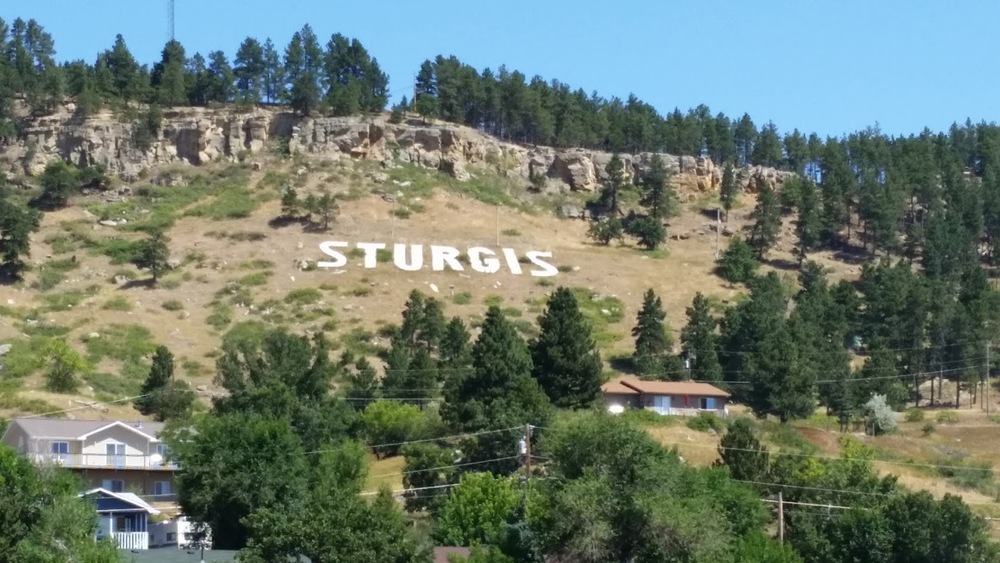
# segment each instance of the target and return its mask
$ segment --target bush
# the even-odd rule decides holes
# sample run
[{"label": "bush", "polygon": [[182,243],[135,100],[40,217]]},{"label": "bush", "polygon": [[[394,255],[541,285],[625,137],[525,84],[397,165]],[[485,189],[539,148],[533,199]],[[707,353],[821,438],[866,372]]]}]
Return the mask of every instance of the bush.
[{"label": "bush", "polygon": [[173,299],[163,302],[161,306],[163,309],[174,312],[183,310],[184,308],[183,304],[178,300]]},{"label": "bush", "polygon": [[897,424],[894,410],[887,404],[885,395],[873,394],[863,408],[869,425],[874,435],[891,433],[895,429]]},{"label": "bush", "polygon": [[398,454],[403,442],[423,438],[426,434],[427,425],[424,414],[418,407],[395,401],[375,401],[367,406],[360,417],[360,424],[363,429],[362,433],[370,446],[381,444],[397,444],[380,448],[375,448],[374,452],[377,457],[394,455]]},{"label": "bush", "polygon": [[695,417],[688,419],[686,425],[691,429],[702,432],[707,432],[711,429],[720,434],[725,431],[726,426],[724,421],[714,414],[705,412],[699,412]]},{"label": "bush", "polygon": [[935,432],[936,428],[935,424],[932,422],[927,422],[922,428],[922,433],[925,437]]},{"label": "bush", "polygon": [[943,410],[938,413],[936,417],[938,423],[946,423],[953,424],[959,422],[959,417],[957,412],[950,410]]},{"label": "bush", "polygon": [[292,304],[305,305],[315,303],[322,299],[322,294],[318,289],[312,288],[301,288],[290,291],[285,297],[284,302],[288,304]]},{"label": "bush", "polygon": [[923,410],[916,408],[908,409],[905,415],[905,422],[922,422],[925,418],[925,414]]},{"label": "bush", "polygon": [[470,303],[472,299],[471,293],[467,292],[462,292],[455,294],[452,298],[453,303],[457,305],[465,305]]},{"label": "bush", "polygon": [[127,298],[123,296],[117,296],[108,300],[101,308],[105,310],[124,311],[130,311],[132,307]]}]

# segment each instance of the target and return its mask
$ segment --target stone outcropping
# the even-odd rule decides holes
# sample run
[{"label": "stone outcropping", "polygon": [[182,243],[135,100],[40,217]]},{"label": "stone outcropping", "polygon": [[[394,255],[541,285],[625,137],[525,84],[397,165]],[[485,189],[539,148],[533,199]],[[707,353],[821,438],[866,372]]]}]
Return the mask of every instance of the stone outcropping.
[{"label": "stone outcropping", "polygon": [[[605,167],[612,156],[606,152],[575,148],[563,149],[503,142],[471,128],[412,119],[394,125],[383,116],[303,118],[282,110],[269,108],[239,109],[183,108],[164,112],[161,130],[150,143],[136,142],[133,123],[123,122],[107,111],[82,120],[74,117],[72,104],[67,104],[60,113],[48,117],[23,120],[17,140],[0,147],[0,171],[38,175],[51,160],[64,159],[79,165],[102,164],[112,173],[131,181],[144,169],[173,164],[199,165],[210,162],[244,160],[266,149],[270,140],[287,139],[289,151],[313,154],[325,158],[348,158],[381,161],[387,166],[405,162],[442,171],[463,182],[479,169],[521,179],[542,191],[593,191],[606,179]],[[662,154],[679,191],[690,194],[718,190],[722,171],[710,159]],[[746,167],[737,171],[737,180],[745,190],[753,192],[766,182],[780,185],[789,173],[758,167]],[[639,176],[649,164],[652,154],[622,155],[627,177]]]}]

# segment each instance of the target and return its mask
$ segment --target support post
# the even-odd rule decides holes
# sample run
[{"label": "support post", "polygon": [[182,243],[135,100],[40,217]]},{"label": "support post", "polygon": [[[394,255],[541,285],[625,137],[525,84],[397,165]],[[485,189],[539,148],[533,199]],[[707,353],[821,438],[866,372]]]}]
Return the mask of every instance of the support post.
[{"label": "support post", "polygon": [[720,251],[719,248],[720,244],[721,228],[722,228],[721,221],[721,213],[719,208],[717,208],[716,236],[715,245],[715,259],[718,260]]},{"label": "support post", "polygon": [[986,348],[986,352],[985,391],[985,396],[986,414],[988,418],[990,415],[990,388],[991,384],[990,375],[990,343],[987,341]]},{"label": "support post", "polygon": [[498,205],[496,209],[496,245],[499,249],[500,243],[500,206]]},{"label": "support post", "polygon": [[530,479],[531,473],[531,444],[532,426],[526,422],[524,431],[525,449],[525,461],[524,463],[526,479]]},{"label": "support post", "polygon": [[782,491],[778,491],[778,530],[779,542],[783,544],[784,538],[784,522],[783,499]]}]

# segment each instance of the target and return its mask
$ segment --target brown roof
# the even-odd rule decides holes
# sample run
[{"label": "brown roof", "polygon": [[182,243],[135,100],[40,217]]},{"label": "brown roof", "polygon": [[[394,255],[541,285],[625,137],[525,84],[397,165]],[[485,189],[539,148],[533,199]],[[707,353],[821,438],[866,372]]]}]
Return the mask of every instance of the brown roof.
[{"label": "brown roof", "polygon": [[730,394],[710,384],[687,381],[648,381],[627,377],[613,382],[625,387],[630,388],[642,394],[659,395],[690,395],[712,397],[729,397]]},{"label": "brown roof", "polygon": [[614,394],[635,395],[639,394],[639,391],[623,384],[620,380],[612,380],[601,386],[601,391],[606,394]]}]

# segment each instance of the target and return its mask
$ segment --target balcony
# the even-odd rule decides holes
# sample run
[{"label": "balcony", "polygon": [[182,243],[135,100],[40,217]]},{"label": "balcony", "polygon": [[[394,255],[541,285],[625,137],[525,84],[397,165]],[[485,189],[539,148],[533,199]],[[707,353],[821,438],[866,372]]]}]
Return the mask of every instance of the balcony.
[{"label": "balcony", "polygon": [[118,455],[96,454],[66,454],[44,453],[28,453],[27,456],[37,464],[44,465],[54,465],[71,469],[107,469],[130,470],[151,470],[174,471],[178,469],[176,463],[164,460],[156,454],[148,455]]}]

